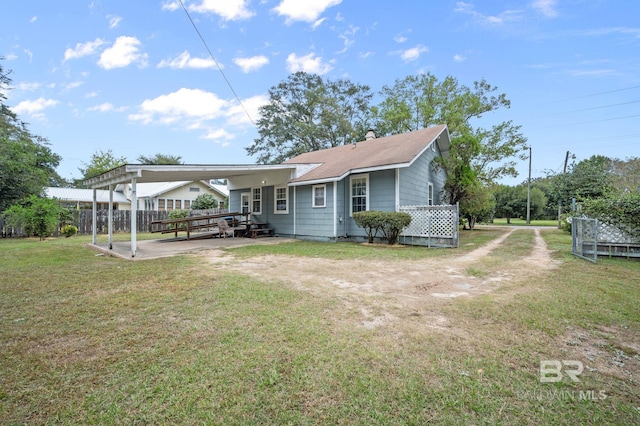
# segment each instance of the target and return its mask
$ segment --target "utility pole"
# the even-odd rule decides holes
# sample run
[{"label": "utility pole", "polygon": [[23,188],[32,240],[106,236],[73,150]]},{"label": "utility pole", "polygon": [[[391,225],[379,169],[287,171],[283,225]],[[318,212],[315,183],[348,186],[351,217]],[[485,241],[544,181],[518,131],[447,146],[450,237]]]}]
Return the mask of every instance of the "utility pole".
[{"label": "utility pole", "polygon": [[533,148],[529,147],[529,172],[528,177],[527,198],[527,210],[526,223],[530,225],[530,219],[531,197],[531,185],[532,153],[532,149]]},{"label": "utility pole", "polygon": [[[562,202],[561,198],[559,198],[558,213],[558,229],[562,228],[561,227],[561,220],[562,206]],[[570,152],[568,151],[567,150],[565,158],[563,171],[563,175],[566,174],[567,165]]]}]

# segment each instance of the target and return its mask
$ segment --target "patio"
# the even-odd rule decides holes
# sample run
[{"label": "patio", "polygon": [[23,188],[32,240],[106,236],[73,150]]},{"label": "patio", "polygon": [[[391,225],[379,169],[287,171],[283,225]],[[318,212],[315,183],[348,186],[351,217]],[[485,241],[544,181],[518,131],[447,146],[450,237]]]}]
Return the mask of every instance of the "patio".
[{"label": "patio", "polygon": [[196,239],[187,240],[185,235],[184,237],[160,239],[154,240],[146,240],[138,241],[135,257],[131,257],[131,243],[127,241],[114,241],[110,250],[108,242],[99,242],[95,244],[88,244],[88,246],[97,250],[102,255],[109,255],[130,260],[147,260],[174,256],[198,251],[259,244],[278,244],[278,243],[295,241],[294,239],[277,237],[271,238],[254,239],[250,238],[218,238]]}]

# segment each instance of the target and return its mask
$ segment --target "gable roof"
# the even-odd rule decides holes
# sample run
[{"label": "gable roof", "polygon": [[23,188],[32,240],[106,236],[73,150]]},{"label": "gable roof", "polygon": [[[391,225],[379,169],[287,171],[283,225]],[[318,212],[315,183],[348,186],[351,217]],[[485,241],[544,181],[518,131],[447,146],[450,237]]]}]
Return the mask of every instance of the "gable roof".
[{"label": "gable roof", "polygon": [[[297,184],[339,180],[351,173],[357,173],[375,170],[382,170],[408,166],[417,158],[433,143],[437,143],[443,156],[448,153],[449,138],[446,125],[440,125],[429,128],[401,134],[367,140],[353,144],[315,151],[302,154],[290,159],[282,164],[315,164],[314,168],[300,176],[291,180],[291,184]],[[446,137],[440,137],[444,132]]]}]

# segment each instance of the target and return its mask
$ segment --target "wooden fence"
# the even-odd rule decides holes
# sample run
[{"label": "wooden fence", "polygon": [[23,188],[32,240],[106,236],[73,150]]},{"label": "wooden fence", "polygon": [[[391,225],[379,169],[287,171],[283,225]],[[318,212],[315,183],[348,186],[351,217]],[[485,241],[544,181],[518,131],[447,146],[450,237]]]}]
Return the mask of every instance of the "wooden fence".
[{"label": "wooden fence", "polygon": [[[136,227],[139,232],[147,232],[150,228],[150,223],[155,220],[164,220],[169,218],[169,211],[137,211],[137,216]],[[78,234],[92,234],[92,209],[85,209],[74,212],[74,223],[78,228]],[[131,216],[131,211],[115,210],[112,213],[113,221],[113,232],[130,232]],[[96,227],[97,233],[108,233],[108,210],[98,210],[96,214],[97,220]],[[3,218],[0,216],[0,232],[2,237],[17,237],[24,236],[24,230],[12,228],[6,225]],[[190,216],[221,214],[226,213],[227,209],[210,209],[206,210],[190,210]]]}]

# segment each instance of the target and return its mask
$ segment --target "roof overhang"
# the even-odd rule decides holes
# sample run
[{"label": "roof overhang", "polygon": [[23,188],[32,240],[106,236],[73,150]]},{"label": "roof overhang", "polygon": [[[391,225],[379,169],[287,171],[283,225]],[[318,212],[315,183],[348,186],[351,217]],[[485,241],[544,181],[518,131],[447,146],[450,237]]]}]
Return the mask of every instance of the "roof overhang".
[{"label": "roof overhang", "polygon": [[253,175],[263,175],[273,173],[294,173],[297,169],[296,165],[142,165],[128,164],[113,169],[91,178],[84,180],[85,185],[92,189],[130,182],[135,177],[137,183],[204,180],[219,179],[231,179],[239,177],[247,177]]}]

